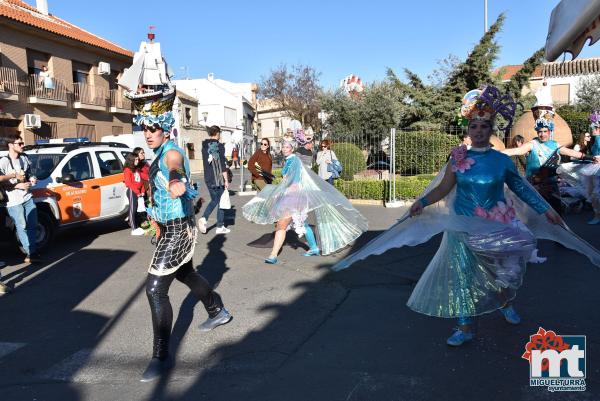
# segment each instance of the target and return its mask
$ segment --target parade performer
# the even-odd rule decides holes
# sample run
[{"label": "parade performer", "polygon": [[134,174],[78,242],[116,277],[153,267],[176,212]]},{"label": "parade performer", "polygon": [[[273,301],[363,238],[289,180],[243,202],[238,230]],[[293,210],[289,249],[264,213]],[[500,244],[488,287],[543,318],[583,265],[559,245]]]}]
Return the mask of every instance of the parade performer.
[{"label": "parade performer", "polygon": [[[592,205],[594,212],[594,218],[587,223],[590,225],[600,224],[600,164],[589,164],[580,169],[581,174],[584,177],[587,189],[587,196]],[[594,111],[589,115],[590,127],[593,142],[591,150],[591,155],[595,157],[600,157],[600,111]]]},{"label": "parade performer", "polygon": [[[277,256],[283,244],[288,229],[293,228],[299,236],[305,236],[310,249],[303,256],[327,255],[344,247],[360,236],[368,227],[367,221],[340,192],[324,181],[305,165],[294,152],[296,142],[286,141],[282,144],[282,152],[286,160],[282,170],[283,180],[277,185],[268,185],[242,208],[245,219],[260,224],[268,224],[277,223],[273,248],[265,263],[274,264],[278,261]],[[313,213],[318,235],[316,236],[306,220],[309,213]],[[320,249],[317,242],[317,236],[320,244]]]},{"label": "parade performer", "polygon": [[510,128],[516,105],[509,96],[503,95],[492,85],[482,90],[471,91],[465,98],[461,113],[468,121],[468,133],[472,140],[472,148],[468,151],[464,145],[455,148],[448,163],[399,222],[358,251],[333,266],[333,270],[341,270],[370,255],[382,253],[391,248],[421,244],[440,232],[444,233],[440,247],[418,282],[408,301],[408,307],[419,313],[435,317],[458,319],[459,326],[447,340],[447,345],[458,346],[474,338],[473,325],[474,317],[500,310],[508,323],[519,324],[520,318],[511,303],[522,283],[527,261],[536,247],[536,237],[555,240],[588,256],[596,265],[600,265],[600,253],[571,232],[543,198],[518,173],[512,160],[507,156],[491,148],[490,140],[497,115],[502,115],[508,122],[506,129]]},{"label": "parade performer", "polygon": [[[146,211],[158,226],[158,239],[146,280],[146,293],[151,310],[154,340],[152,358],[140,381],[152,381],[168,370],[172,364],[168,357],[173,315],[168,293],[171,283],[176,279],[189,287],[192,292],[203,304],[208,314],[208,319],[199,326],[202,331],[208,331],[231,320],[231,315],[224,307],[220,296],[212,289],[207,281],[195,271],[192,260],[197,234],[193,212],[193,202],[198,193],[191,187],[189,162],[184,152],[169,136],[175,120],[171,111],[175,95],[175,88],[170,82],[158,43],[152,43],[153,34],[149,34],[150,43],[142,42],[139,52],[135,53],[133,66],[124,73],[119,83],[126,90],[125,95],[132,100],[136,113],[133,120],[136,125],[142,127],[147,144],[156,154],[150,169],[151,206]],[[151,74],[146,74],[145,62],[150,62]]]},{"label": "parade performer", "polygon": [[528,180],[534,187],[555,210],[562,215],[563,211],[558,183],[557,169],[559,165],[561,155],[569,156],[582,161],[594,161],[593,157],[587,155],[583,152],[563,147],[553,139],[554,127],[554,110],[551,100],[545,99],[547,91],[542,90],[535,94],[539,99],[532,109],[533,114],[536,119],[534,128],[539,136],[517,148],[505,149],[503,153],[510,156],[518,156],[527,155],[525,175]]}]

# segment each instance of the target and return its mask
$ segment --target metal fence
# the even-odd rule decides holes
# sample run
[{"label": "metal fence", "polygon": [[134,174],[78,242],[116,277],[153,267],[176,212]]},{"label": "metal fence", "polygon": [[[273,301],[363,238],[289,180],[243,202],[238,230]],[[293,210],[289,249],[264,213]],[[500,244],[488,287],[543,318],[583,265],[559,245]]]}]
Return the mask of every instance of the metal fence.
[{"label": "metal fence", "polygon": [[327,133],[322,137],[333,143],[331,148],[344,167],[340,179],[335,181],[335,186],[349,198],[385,201],[389,204],[399,200],[413,199],[421,193],[445,164],[451,149],[459,143],[463,129],[448,131],[426,130],[400,130],[392,129],[388,132],[365,134]]}]

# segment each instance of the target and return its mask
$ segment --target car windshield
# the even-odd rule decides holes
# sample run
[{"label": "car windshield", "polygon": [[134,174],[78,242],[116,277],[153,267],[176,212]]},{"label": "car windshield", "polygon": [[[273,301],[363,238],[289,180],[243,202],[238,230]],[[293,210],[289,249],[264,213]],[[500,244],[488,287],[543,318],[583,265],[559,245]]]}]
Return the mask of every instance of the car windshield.
[{"label": "car windshield", "polygon": [[48,178],[55,169],[58,164],[65,156],[64,154],[27,154],[32,164],[31,167],[32,174],[36,176],[38,180],[42,180]]}]

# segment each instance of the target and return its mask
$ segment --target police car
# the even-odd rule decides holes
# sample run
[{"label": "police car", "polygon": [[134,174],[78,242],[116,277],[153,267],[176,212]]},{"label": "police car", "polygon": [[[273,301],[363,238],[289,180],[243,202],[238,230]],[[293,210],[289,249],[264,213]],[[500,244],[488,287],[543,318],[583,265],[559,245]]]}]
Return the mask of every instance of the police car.
[{"label": "police car", "polygon": [[[58,228],[68,227],[90,222],[124,216],[128,209],[128,200],[123,175],[124,158],[132,151],[125,144],[109,142],[89,142],[84,138],[64,139],[57,143],[41,142],[25,147],[25,151],[32,164],[31,171],[37,178],[38,182],[31,190],[37,207],[38,219],[37,242],[40,249],[50,242]],[[8,217],[4,229],[13,230],[12,221]]]}]

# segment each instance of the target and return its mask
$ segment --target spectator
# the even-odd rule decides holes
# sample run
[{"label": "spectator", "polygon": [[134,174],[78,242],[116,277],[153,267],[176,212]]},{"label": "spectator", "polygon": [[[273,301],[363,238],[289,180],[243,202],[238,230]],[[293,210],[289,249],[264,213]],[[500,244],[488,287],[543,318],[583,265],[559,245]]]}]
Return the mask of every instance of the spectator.
[{"label": "spectator", "polygon": [[8,155],[0,159],[0,174],[9,177],[9,188],[7,191],[8,198],[6,206],[9,215],[14,221],[18,238],[26,254],[24,263],[34,263],[39,261],[39,256],[36,249],[37,210],[30,190],[37,182],[36,177],[31,174],[31,163],[23,151],[24,143],[18,133],[14,133],[7,137],[9,150]]},{"label": "spectator", "polygon": [[272,173],[272,159],[270,145],[270,141],[264,137],[261,141],[260,148],[252,155],[248,162],[248,168],[252,175],[252,183],[260,190],[261,190],[272,181],[269,177]]},{"label": "spectator", "polygon": [[582,135],[580,135],[577,142],[573,148],[573,150],[581,152],[587,154],[591,153],[590,152],[592,138],[590,133],[588,132],[587,132]]},{"label": "spectator", "polygon": [[[225,157],[225,149],[223,144],[219,142],[221,130],[218,126],[212,126],[208,128],[209,138],[202,143],[202,154],[204,170],[204,179],[208,189],[211,199],[204,212],[202,217],[198,220],[199,231],[205,234],[207,231],[207,220],[214,209],[219,206],[221,196],[229,187],[227,176]],[[217,225],[216,234],[225,234],[231,231],[224,226],[224,211],[219,207],[217,211]]]},{"label": "spectator", "polygon": [[134,148],[132,153],[138,157],[138,163],[137,165],[139,169],[141,179],[144,184],[144,194],[148,199],[149,197],[148,193],[149,189],[149,168],[150,168],[149,164],[145,158],[145,153],[144,149],[140,147]]},{"label": "spectator", "polygon": [[472,143],[472,141],[469,135],[465,132],[466,133],[461,134],[460,137],[462,144],[466,146],[468,150],[469,148],[470,150]]},{"label": "spectator", "polygon": [[332,185],[334,185],[334,178],[332,172],[328,171],[328,167],[334,160],[338,160],[333,150],[330,150],[330,141],[326,139],[320,143],[321,150],[317,154],[316,163],[318,166],[318,174],[322,179],[326,181]]},{"label": "spectator", "polygon": [[[520,174],[524,176],[526,169],[526,156],[524,155],[513,156],[514,160],[515,158],[517,168]],[[525,141],[524,137],[521,135],[515,135],[512,139],[510,144],[510,148],[518,148],[524,145]]]},{"label": "spectator", "polygon": [[312,167],[314,159],[313,148],[313,137],[310,135],[305,133],[303,129],[299,128],[294,131],[294,138],[298,145],[298,148],[295,153],[299,158],[304,165],[310,169]]},{"label": "spectator", "polygon": [[139,166],[139,159],[133,151],[127,155],[123,172],[124,172],[124,181],[127,188],[127,191],[129,203],[129,223],[132,230],[131,235],[135,236],[144,235],[145,231],[138,225],[138,212],[139,202],[144,203],[144,184]]},{"label": "spectator", "polygon": [[232,154],[233,169],[238,169],[240,168],[239,157],[239,153],[238,148],[236,145],[233,149]]},{"label": "spectator", "polygon": [[38,76],[39,76],[40,81],[45,89],[54,89],[54,84],[53,79],[49,71],[47,66],[44,65]]}]

